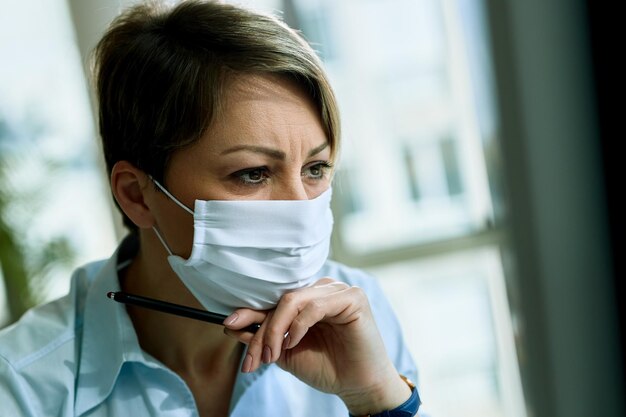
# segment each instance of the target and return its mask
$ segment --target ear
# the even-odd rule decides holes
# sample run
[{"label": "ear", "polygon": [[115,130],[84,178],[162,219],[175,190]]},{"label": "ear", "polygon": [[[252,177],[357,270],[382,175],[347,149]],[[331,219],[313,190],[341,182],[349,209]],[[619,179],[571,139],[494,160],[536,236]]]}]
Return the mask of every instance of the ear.
[{"label": "ear", "polygon": [[141,170],[137,168],[127,161],[119,161],[112,168],[110,181],[113,195],[122,210],[131,221],[140,228],[151,228],[155,223],[154,217],[145,201],[150,181],[147,175]]}]

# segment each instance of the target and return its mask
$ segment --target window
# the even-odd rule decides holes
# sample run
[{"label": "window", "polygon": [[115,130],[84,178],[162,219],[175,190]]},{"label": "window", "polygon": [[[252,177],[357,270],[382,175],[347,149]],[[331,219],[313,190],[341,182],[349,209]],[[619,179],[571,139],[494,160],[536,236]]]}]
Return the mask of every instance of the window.
[{"label": "window", "polygon": [[[464,0],[250,0],[237,2],[268,11],[280,11],[289,25],[299,28],[324,60],[341,104],[343,128],[343,149],[334,191],[335,233],[332,253],[337,260],[366,269],[379,278],[401,322],[409,346],[417,362],[425,411],[435,416],[492,417],[526,417],[515,349],[515,322],[511,319],[502,265],[500,228],[498,222],[498,181],[486,168],[496,165],[494,111],[491,103],[489,54],[484,37],[481,3]],[[14,198],[2,209],[2,220],[18,227],[27,254],[41,248],[41,241],[66,235],[74,256],[68,264],[46,269],[44,298],[52,298],[67,291],[70,271],[77,265],[112,252],[116,241],[107,197],[109,193],[101,173],[86,85],[65,2],[58,0],[30,5],[14,2],[4,4],[0,20],[0,152],[7,175],[1,190],[37,198]]]}]

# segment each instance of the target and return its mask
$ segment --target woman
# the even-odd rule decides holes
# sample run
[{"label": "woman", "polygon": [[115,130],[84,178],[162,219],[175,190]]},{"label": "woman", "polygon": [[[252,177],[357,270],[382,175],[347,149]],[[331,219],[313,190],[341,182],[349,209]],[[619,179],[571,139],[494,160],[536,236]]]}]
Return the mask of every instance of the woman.
[{"label": "woman", "polygon": [[[339,121],[335,99],[319,62],[312,50],[297,34],[275,19],[219,3],[188,1],[172,7],[150,4],[135,6],[116,19],[95,50],[95,67],[101,136],[113,194],[131,232],[110,260],[88,265],[75,273],[69,296],[33,311],[0,336],[0,405],[12,415],[99,416],[197,415],[204,416],[292,415],[416,415],[419,400],[416,389],[405,377],[415,378],[414,366],[402,341],[397,322],[375,283],[365,274],[327,260],[332,222],[329,205],[333,164],[339,148]],[[111,291],[121,291],[227,315],[222,326],[113,302],[104,296]],[[261,324],[256,333],[248,326]]]}]

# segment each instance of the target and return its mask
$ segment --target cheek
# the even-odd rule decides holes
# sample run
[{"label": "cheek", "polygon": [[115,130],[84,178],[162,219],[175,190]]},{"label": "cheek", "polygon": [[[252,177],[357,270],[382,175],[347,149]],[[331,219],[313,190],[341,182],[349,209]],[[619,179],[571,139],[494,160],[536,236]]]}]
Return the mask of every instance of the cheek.
[{"label": "cheek", "polygon": [[173,253],[186,259],[190,257],[193,240],[193,217],[189,214],[174,204],[171,208],[169,203],[166,207],[162,207],[157,216],[157,226],[170,249]]},{"label": "cheek", "polygon": [[324,180],[322,181],[318,181],[314,184],[308,185],[307,188],[307,198],[312,199],[316,198],[325,192],[330,186],[330,181],[328,180]]}]

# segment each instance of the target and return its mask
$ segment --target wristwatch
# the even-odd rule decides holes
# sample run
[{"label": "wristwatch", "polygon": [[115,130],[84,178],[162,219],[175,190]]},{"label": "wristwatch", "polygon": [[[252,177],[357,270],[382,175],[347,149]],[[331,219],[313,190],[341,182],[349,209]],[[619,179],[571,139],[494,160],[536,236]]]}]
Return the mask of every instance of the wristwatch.
[{"label": "wristwatch", "polygon": [[411,395],[408,400],[399,406],[391,410],[386,410],[379,413],[362,416],[354,416],[350,413],[350,417],[412,417],[417,414],[421,401],[415,384],[406,377],[400,374],[400,376],[411,389]]}]

